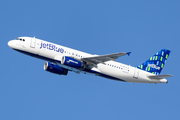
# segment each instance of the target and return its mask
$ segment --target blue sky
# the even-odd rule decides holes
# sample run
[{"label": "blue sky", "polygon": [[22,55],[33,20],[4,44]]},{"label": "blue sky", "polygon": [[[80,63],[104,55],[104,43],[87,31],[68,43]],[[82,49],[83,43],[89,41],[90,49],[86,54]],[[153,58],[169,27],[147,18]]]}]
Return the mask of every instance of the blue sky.
[{"label": "blue sky", "polygon": [[[134,119],[141,120],[148,120],[157,119],[170,120],[168,119],[176,120],[180,119],[180,98],[179,94],[180,90],[179,86],[180,82],[178,75],[179,71],[179,64],[180,58],[179,54],[180,34],[180,2],[175,0],[170,1],[166,0],[145,0],[147,1],[138,0],[134,1],[130,0],[93,0],[89,1],[79,0],[68,0],[64,1],[58,0],[31,0],[27,1],[21,0],[8,0],[0,2],[0,13],[1,17],[0,21],[1,43],[1,69],[0,92],[0,120],[41,120],[39,119],[47,120],[61,120],[118,120],[123,119],[130,120]],[[49,73],[43,70],[43,66],[46,61],[39,60],[22,54],[15,51],[8,47],[7,42],[20,36],[35,36],[38,38],[93,54],[97,54],[101,55],[119,52],[132,52],[131,56],[125,56],[118,59],[117,61],[134,66],[138,66],[148,59],[157,52],[164,48],[172,51],[166,65],[161,74],[171,74],[175,76],[168,79],[169,84],[137,84],[115,81],[99,77],[88,75],[78,74],[70,72],[67,76],[61,76]]]}]

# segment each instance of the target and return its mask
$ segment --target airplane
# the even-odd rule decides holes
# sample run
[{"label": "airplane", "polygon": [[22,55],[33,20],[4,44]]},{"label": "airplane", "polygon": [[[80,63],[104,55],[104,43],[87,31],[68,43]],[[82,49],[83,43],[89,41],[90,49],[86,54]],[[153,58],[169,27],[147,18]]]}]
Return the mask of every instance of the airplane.
[{"label": "airplane", "polygon": [[8,46],[14,50],[27,55],[40,59],[47,61],[44,65],[44,70],[55,74],[63,75],[67,75],[69,71],[72,71],[79,74],[81,73],[86,74],[92,74],[92,75],[104,77],[110,79],[119,81],[137,83],[168,83],[167,79],[165,78],[172,77],[172,75],[168,74],[164,75],[160,75],[161,72],[164,67],[169,56],[171,51],[166,49],[163,49],[158,52],[147,60],[147,61],[140,65],[136,67],[117,62],[116,59],[123,56],[127,55],[129,56],[131,52],[121,52],[112,54],[102,55],[94,55],[83,52],[73,49],[60,45],[59,45],[46,41],[33,37],[18,37],[17,39],[11,40],[8,42]]}]

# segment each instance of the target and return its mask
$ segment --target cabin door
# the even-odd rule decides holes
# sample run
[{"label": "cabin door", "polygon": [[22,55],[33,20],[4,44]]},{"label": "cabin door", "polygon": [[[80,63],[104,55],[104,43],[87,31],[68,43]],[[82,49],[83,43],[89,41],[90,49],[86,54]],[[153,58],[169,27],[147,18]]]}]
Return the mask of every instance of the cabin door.
[{"label": "cabin door", "polygon": [[30,46],[31,48],[35,48],[36,43],[36,39],[32,38],[31,41]]},{"label": "cabin door", "polygon": [[134,69],[134,74],[133,78],[138,79],[139,73],[139,69],[135,68]]}]

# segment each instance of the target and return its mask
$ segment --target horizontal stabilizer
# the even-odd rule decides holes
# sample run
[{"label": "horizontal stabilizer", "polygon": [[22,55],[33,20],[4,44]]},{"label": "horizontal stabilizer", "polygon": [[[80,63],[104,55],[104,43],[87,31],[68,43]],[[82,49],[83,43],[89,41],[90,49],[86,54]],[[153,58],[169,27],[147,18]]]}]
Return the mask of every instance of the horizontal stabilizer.
[{"label": "horizontal stabilizer", "polygon": [[157,75],[147,76],[151,79],[163,79],[174,76],[172,75],[169,74],[165,75]]}]

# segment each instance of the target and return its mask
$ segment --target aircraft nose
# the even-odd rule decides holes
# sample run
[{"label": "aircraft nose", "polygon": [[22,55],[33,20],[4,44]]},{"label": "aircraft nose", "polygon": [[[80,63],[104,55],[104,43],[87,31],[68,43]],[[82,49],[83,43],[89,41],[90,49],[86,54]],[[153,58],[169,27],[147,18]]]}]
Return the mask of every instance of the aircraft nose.
[{"label": "aircraft nose", "polygon": [[8,46],[11,48],[13,48],[15,45],[14,41],[12,40],[8,42]]}]

